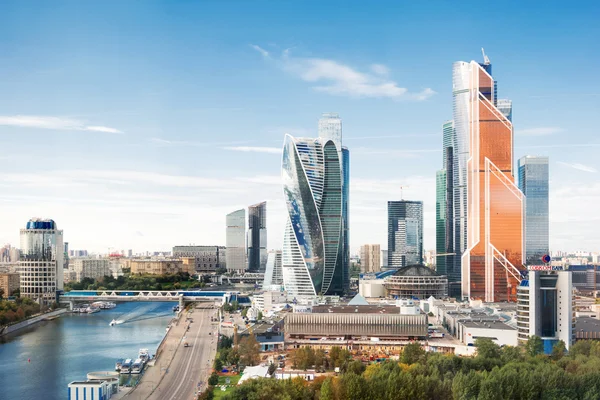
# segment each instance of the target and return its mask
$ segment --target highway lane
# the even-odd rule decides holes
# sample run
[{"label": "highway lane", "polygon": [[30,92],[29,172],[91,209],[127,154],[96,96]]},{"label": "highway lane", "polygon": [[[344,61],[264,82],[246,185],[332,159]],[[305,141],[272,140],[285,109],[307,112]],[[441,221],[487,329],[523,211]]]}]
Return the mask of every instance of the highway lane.
[{"label": "highway lane", "polygon": [[[216,352],[217,343],[216,328],[210,321],[212,315],[216,315],[217,310],[212,305],[199,303],[195,308],[181,316],[179,323],[171,327],[165,340],[165,345],[154,366],[148,368],[137,387],[126,396],[127,399],[148,399],[161,400],[170,399],[174,400],[195,399],[199,381],[204,383],[204,389],[209,376],[212,370],[212,365]],[[186,320],[187,316],[193,320],[191,324]],[[183,347],[187,341],[190,347]]]}]

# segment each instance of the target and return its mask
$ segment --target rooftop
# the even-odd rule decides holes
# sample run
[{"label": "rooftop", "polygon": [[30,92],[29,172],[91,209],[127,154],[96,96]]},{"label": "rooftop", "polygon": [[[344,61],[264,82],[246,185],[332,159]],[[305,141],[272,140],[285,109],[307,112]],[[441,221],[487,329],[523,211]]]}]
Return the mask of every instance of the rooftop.
[{"label": "rooftop", "polygon": [[600,332],[600,320],[590,317],[577,317],[576,320],[575,328],[577,332]]},{"label": "rooftop", "polygon": [[383,305],[343,305],[339,306],[329,305],[321,305],[313,306],[312,313],[349,313],[372,314],[400,314],[400,308],[394,305]]},{"label": "rooftop", "polygon": [[488,329],[507,330],[517,330],[501,321],[476,321],[472,320],[470,321],[464,321],[463,324],[465,327],[472,328]]},{"label": "rooftop", "polygon": [[413,265],[409,265],[405,267],[399,269],[392,275],[397,276],[441,276],[437,272],[423,265],[419,264],[415,264]]}]

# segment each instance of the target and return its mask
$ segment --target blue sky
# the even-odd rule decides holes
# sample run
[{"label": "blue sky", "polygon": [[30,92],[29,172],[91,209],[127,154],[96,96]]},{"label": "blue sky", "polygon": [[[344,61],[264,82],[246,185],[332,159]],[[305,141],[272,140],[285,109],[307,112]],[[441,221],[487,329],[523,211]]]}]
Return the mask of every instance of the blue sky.
[{"label": "blue sky", "polygon": [[441,124],[452,116],[451,62],[481,58],[480,47],[484,47],[493,64],[501,97],[513,99],[515,134],[515,159],[526,154],[551,156],[551,247],[555,250],[598,250],[600,213],[596,205],[600,198],[598,116],[600,109],[600,84],[597,78],[600,6],[590,1],[573,4],[546,2],[534,7],[506,1],[501,6],[479,2],[405,2],[145,1],[65,2],[4,1],[0,6],[0,241],[18,245],[18,231],[31,216],[54,217],[73,248],[105,251],[110,248],[138,251],[168,249],[177,244],[225,244],[225,213],[266,199],[268,203],[269,248],[280,247],[285,219],[280,178],[280,151],[284,133],[314,137],[321,112],[338,112],[343,120],[344,143],[351,151],[350,229],[352,250],[367,242],[386,244],[386,200],[400,199],[400,186],[406,186],[404,198],[425,201],[425,248],[434,248],[435,171],[441,167]]}]

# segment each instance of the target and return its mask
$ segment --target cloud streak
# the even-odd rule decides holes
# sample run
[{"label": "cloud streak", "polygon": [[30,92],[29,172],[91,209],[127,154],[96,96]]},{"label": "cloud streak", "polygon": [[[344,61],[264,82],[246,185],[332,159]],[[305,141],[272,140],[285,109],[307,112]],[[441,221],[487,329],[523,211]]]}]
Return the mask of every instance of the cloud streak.
[{"label": "cloud streak", "polygon": [[304,81],[312,84],[312,90],[338,96],[345,96],[353,98],[378,98],[405,99],[419,101],[425,100],[437,93],[430,88],[426,88],[419,92],[409,92],[407,88],[402,87],[396,82],[388,78],[389,68],[381,64],[371,64],[369,72],[362,72],[348,65],[333,60],[320,58],[308,58],[292,57],[288,48],[280,57],[274,58],[264,49],[256,45],[250,46],[268,60],[274,60],[278,67]]},{"label": "cloud streak", "polygon": [[88,131],[95,132],[119,134],[124,132],[117,129],[105,126],[87,125],[83,122],[78,120],[66,118],[50,116],[18,115],[12,116],[0,116],[0,126],[9,126],[25,128],[31,128],[55,130],[80,131]]},{"label": "cloud streak", "polygon": [[226,150],[244,152],[253,152],[262,153],[275,154],[279,154],[283,153],[281,148],[273,147],[263,147],[241,146],[229,146],[227,147],[223,147],[224,150]]},{"label": "cloud streak", "polygon": [[591,173],[595,173],[598,172],[597,169],[590,166],[588,166],[578,163],[569,163],[560,161],[557,163],[577,170],[578,170]]},{"label": "cloud streak", "polygon": [[535,128],[532,128],[517,130],[516,134],[520,135],[537,136],[543,136],[550,135],[562,132],[563,131],[561,128],[557,127],[539,127]]}]

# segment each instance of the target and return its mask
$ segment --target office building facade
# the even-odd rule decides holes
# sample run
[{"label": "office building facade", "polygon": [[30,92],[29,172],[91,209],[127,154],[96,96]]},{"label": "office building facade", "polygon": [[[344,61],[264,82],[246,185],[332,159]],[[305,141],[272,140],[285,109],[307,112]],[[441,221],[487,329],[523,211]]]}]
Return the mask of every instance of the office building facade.
[{"label": "office building facade", "polygon": [[112,276],[111,265],[111,260],[107,259],[98,259],[90,258],[88,259],[77,259],[73,260],[73,269],[75,273],[75,280],[79,282],[84,278],[97,279],[106,276]]},{"label": "office building facade", "polygon": [[214,272],[220,268],[226,268],[226,250],[225,246],[174,246],[172,251],[173,257],[177,258],[188,257],[194,257],[196,264],[196,272]]},{"label": "office building facade", "polygon": [[519,342],[526,342],[530,336],[536,335],[542,338],[545,353],[550,354],[553,347],[560,339],[564,342],[568,351],[575,339],[575,307],[572,284],[571,271],[528,271],[518,287],[517,298],[517,318],[518,338]]},{"label": "office building facade", "polygon": [[266,224],[267,216],[267,202],[262,202],[248,207],[248,222],[247,245],[248,269],[249,272],[264,272],[266,267],[267,259],[267,228]]},{"label": "office building facade", "polygon": [[20,277],[19,273],[11,272],[7,273],[0,273],[0,290],[2,290],[2,297],[6,298],[7,297],[12,296],[14,292],[20,288]]},{"label": "office building facade", "polygon": [[516,293],[523,267],[523,195],[515,183],[513,173],[513,126],[507,116],[513,115],[508,102],[502,101],[503,111],[497,108],[497,85],[492,76],[492,67],[488,58],[484,56],[484,63],[470,62],[455,62],[453,68],[454,125],[453,134],[453,164],[454,252],[461,255],[461,285],[462,297],[480,299],[490,302],[499,301],[516,301]]},{"label": "office building facade", "polygon": [[20,295],[34,300],[43,305],[49,305],[57,301],[57,291],[63,290],[64,250],[63,231],[58,229],[54,220],[32,219],[27,222],[26,228],[20,230],[21,256],[19,262],[20,284]]},{"label": "office building facade", "polygon": [[343,294],[343,267],[342,174],[338,149],[333,141],[320,138],[297,138],[285,135],[282,165],[282,174],[284,193],[288,214],[286,225],[282,255],[282,267],[285,288],[292,297],[311,297],[321,294]]},{"label": "office building facade", "polygon": [[423,260],[423,203],[420,201],[411,201],[402,200],[398,201],[388,201],[388,267],[396,269],[415,264],[422,264]]},{"label": "office building facade", "polygon": [[379,272],[381,269],[381,262],[380,257],[381,253],[380,244],[366,244],[361,246],[360,250],[361,264],[361,272],[366,273],[375,272]]},{"label": "office building facade", "polygon": [[276,250],[268,252],[268,257],[266,267],[263,284],[263,290],[273,290],[277,287],[281,287],[283,284],[282,261],[282,250]]},{"label": "office building facade", "polygon": [[227,250],[226,255],[226,267],[228,272],[241,272],[245,271],[247,266],[246,261],[245,225],[245,209],[240,209],[231,213],[226,216],[226,246]]},{"label": "office building facade", "polygon": [[446,274],[446,255],[447,251],[446,244],[446,226],[447,222],[446,211],[446,204],[447,200],[446,195],[446,185],[447,181],[446,170],[443,169],[436,172],[436,258],[435,262],[437,272],[441,274]]},{"label": "office building facade", "polygon": [[519,187],[525,196],[523,204],[524,210],[524,240],[525,264],[539,264],[543,256],[549,254],[549,162],[548,157],[534,156],[525,156],[519,159],[518,164]]}]

